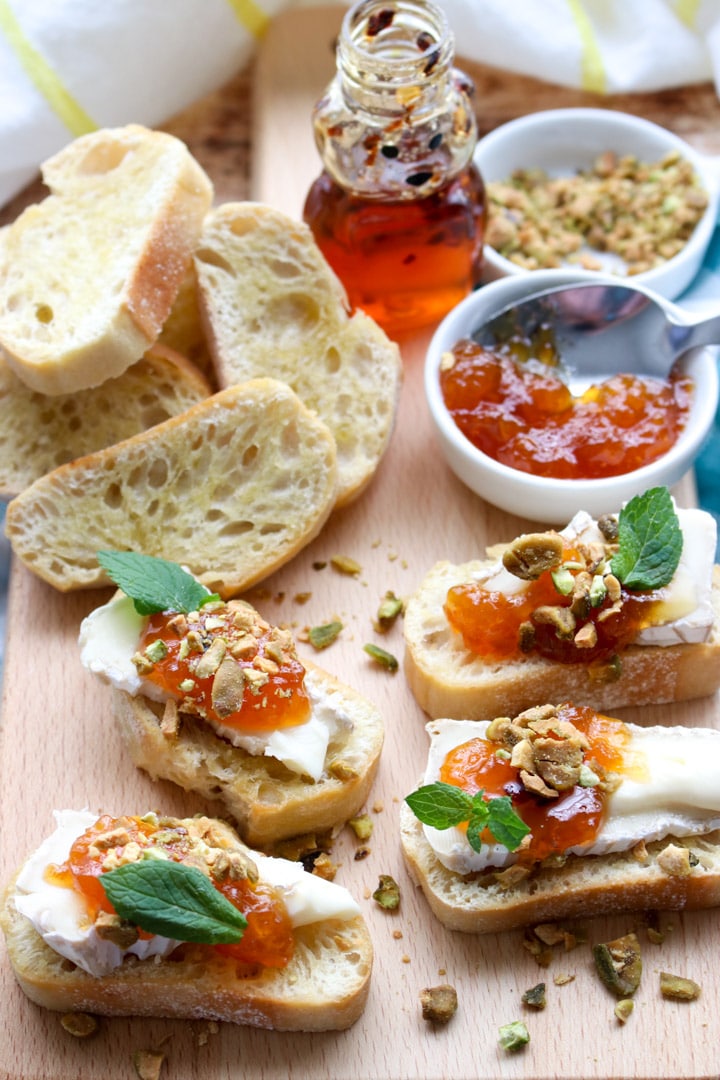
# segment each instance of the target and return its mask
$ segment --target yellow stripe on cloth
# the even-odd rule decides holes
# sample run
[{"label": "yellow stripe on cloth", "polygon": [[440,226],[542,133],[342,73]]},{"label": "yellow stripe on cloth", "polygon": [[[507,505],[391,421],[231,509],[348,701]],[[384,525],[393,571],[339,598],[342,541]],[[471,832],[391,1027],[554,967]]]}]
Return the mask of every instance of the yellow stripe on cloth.
[{"label": "yellow stripe on cloth", "polygon": [[97,126],[67,90],[59,77],[48,63],[26,38],[7,0],[0,0],[0,28],[21,64],[30,80],[71,134],[75,137],[97,130]]},{"label": "yellow stripe on cloth", "polygon": [[253,0],[227,0],[237,19],[252,35],[258,38],[264,34],[270,22],[270,18],[264,10]]},{"label": "yellow stripe on cloth", "polygon": [[566,0],[574,20],[580,37],[582,49],[581,70],[582,89],[588,91],[606,93],[606,76],[601,54],[592,25],[582,5],[581,0]]},{"label": "yellow stripe on cloth", "polygon": [[678,19],[691,29],[695,29],[696,21],[700,5],[700,0],[677,0],[676,7],[676,12]]}]

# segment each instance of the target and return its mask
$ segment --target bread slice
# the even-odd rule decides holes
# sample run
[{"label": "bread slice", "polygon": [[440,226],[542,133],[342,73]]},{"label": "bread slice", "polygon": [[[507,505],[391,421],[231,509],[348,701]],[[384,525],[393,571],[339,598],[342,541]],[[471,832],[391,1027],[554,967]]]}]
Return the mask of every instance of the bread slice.
[{"label": "bread slice", "polygon": [[[401,842],[405,859],[412,876],[420,886],[434,915],[449,929],[470,933],[493,933],[535,923],[625,911],[695,909],[720,905],[720,830],[700,837],[671,838],[647,844],[647,858],[640,861],[632,851],[598,856],[568,856],[562,866],[538,870],[519,882],[503,885],[492,870],[465,876],[450,871],[438,860],[425,836],[422,825],[407,805],[403,803],[400,816]],[[688,876],[675,876],[663,869],[661,854],[671,845],[687,848],[697,861]]]},{"label": "bread slice", "polygon": [[96,387],[70,394],[48,397],[30,389],[17,377],[0,352],[0,498],[12,498],[39,477],[72,460],[121,441],[181,413],[211,394],[210,386],[200,372],[182,356],[160,345],[155,345],[137,362],[120,375]]},{"label": "bread slice", "polygon": [[178,352],[200,369],[214,390],[218,389],[215,371],[205,336],[199,304],[196,276],[193,263],[191,264],[178,292],[171,310],[158,338],[158,343]]},{"label": "bread slice", "polygon": [[446,561],[436,564],[407,603],[404,618],[405,651],[404,666],[407,680],[419,705],[431,717],[476,720],[490,716],[513,715],[541,701],[561,702],[567,700],[605,712],[621,707],[666,703],[714,694],[720,685],[720,567],[714,567],[712,595],[715,619],[709,639],[705,643],[664,646],[631,646],[622,651],[620,673],[579,663],[564,664],[529,655],[513,661],[489,662],[467,650],[460,635],[452,629],[443,611],[448,589],[477,575],[496,564],[494,559],[456,565]]},{"label": "bread slice", "polygon": [[6,532],[16,555],[31,571],[61,591],[95,587],[110,583],[96,559],[97,550],[133,550],[181,563],[212,590],[229,597],[238,593],[288,561],[318,533],[334,505],[336,485],[335,443],[329,431],[284,383],[264,378],[235,386],[201,401],[182,414],[118,444],[59,467],[38,480],[7,505]]},{"label": "bread slice", "polygon": [[43,177],[52,194],[40,203],[27,208],[8,230],[0,263],[0,341],[17,375],[34,390],[49,395],[70,393],[102,383],[136,363],[156,340],[190,264],[191,256],[214,191],[208,178],[180,139],[133,124],[122,128],[101,130],[78,138],[43,165]]},{"label": "bread slice", "polygon": [[400,350],[362,310],[349,316],[345,291],[318,248],[308,227],[263,204],[245,202],[223,204],[208,215],[194,258],[207,337],[221,387],[267,374],[287,382],[310,408],[315,410],[332,431],[337,443],[339,476],[338,505],[344,505],[357,496],[370,480],[388,444],[393,427],[401,380]]},{"label": "bread slice", "polygon": [[216,734],[210,724],[181,712],[178,731],[162,730],[163,706],[142,696],[135,697],[113,687],[113,712],[134,764],[148,772],[154,779],[166,779],[210,799],[221,799],[246,843],[264,849],[280,840],[309,832],[321,832],[346,823],[364,804],[376,774],[383,742],[384,730],[381,715],[374,705],[315,665],[303,659],[310,696],[321,696],[335,711],[349,716],[353,726],[340,732],[329,744],[324,773],[316,783],[291,770],[275,758],[251,755]]},{"label": "bread slice", "polygon": [[172,1017],[186,1019],[210,1019],[288,1031],[320,1031],[345,1029],[355,1022],[363,1011],[368,994],[373,958],[372,943],[363,918],[331,919],[294,928],[295,952],[286,968],[267,968],[240,963],[197,946],[184,945],[167,959],[153,957],[143,960],[127,957],[118,969],[101,977],[94,977],[61,956],[43,941],[30,920],[16,909],[16,878],[7,887],[0,913],[0,925],[5,934],[8,955],[18,982],[30,1000],[48,1009],[114,1016]]}]

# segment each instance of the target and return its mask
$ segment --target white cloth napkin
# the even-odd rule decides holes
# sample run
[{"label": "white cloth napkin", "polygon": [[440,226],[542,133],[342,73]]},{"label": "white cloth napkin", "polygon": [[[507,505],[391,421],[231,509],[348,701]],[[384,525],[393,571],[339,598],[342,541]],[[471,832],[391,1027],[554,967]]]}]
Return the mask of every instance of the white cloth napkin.
[{"label": "white cloth napkin", "polygon": [[[74,137],[94,128],[134,122],[155,126],[224,83],[245,64],[274,14],[294,4],[309,6],[310,0],[0,0],[0,207],[33,178],[40,163]],[[653,90],[713,79],[720,88],[720,0],[437,0],[446,11],[462,57],[556,83],[606,93]]]}]

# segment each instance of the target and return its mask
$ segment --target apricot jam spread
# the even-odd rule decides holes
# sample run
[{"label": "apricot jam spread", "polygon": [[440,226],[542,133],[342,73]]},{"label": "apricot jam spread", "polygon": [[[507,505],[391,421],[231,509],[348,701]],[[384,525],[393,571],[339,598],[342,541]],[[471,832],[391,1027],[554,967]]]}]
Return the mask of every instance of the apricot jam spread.
[{"label": "apricot jam spread", "polygon": [[514,719],[504,718],[491,722],[484,738],[474,738],[452,749],[441,766],[439,780],[461,788],[471,795],[482,789],[487,797],[510,796],[514,810],[530,828],[530,833],[517,851],[518,860],[523,866],[536,863],[580,845],[592,845],[606,817],[608,797],[621,780],[619,775],[634,770],[633,755],[628,751],[629,733],[623,722],[595,713],[592,709],[567,703],[559,706],[546,705],[527,710]]},{"label": "apricot jam spread", "polygon": [[154,857],[186,863],[205,872],[212,883],[248,920],[241,941],[230,944],[201,946],[231,957],[239,962],[277,968],[286,966],[293,955],[294,941],[291,921],[279,891],[259,881],[255,864],[233,840],[234,834],[221,823],[202,817],[184,821],[150,814],[143,818],[127,816],[116,818],[104,814],[74,842],[65,863],[50,867],[46,875],[52,884],[72,888],[83,897],[88,914],[100,933],[126,948],[146,932],[126,925],[117,917],[101,883],[103,872],[143,859],[150,848]]},{"label": "apricot jam spread", "polygon": [[620,374],[591,387],[577,398],[554,370],[540,349],[535,352],[536,366],[525,365],[523,343],[508,341],[490,351],[471,340],[461,340],[442,360],[440,375],[441,395],[456,425],[474,446],[503,465],[539,476],[566,479],[595,479],[622,475],[653,462],[671,449],[687,423],[692,393],[692,379],[673,370],[667,381]]},{"label": "apricot jam spread", "polygon": [[250,732],[264,732],[305,723],[310,714],[310,703],[304,684],[305,669],[297,657],[293,638],[289,632],[270,625],[248,604],[241,601],[219,602],[206,603],[200,610],[184,614],[165,612],[150,616],[133,661],[140,675],[156,685],[178,701],[180,709],[224,726]]},{"label": "apricot jam spread", "polygon": [[[570,542],[554,532],[521,536],[503,553],[503,566],[518,579],[514,592],[498,588],[492,578],[459,584],[448,589],[444,610],[450,625],[461,635],[466,649],[489,660],[510,660],[531,654],[562,663],[607,664],[633,642],[642,629],[653,624],[653,614],[662,599],[661,590],[629,591],[609,571],[609,558],[615,547],[611,538],[606,544]],[[610,516],[598,523],[611,534],[616,522]]]}]

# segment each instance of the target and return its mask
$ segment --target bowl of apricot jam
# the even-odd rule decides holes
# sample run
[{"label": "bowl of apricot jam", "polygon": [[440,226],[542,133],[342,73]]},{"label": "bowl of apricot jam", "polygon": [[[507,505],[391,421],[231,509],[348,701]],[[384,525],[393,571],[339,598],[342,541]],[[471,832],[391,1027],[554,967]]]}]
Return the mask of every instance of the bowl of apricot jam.
[{"label": "bowl of apricot jam", "polygon": [[716,225],[718,209],[718,182],[711,162],[676,134],[648,120],[616,110],[600,108],[573,108],[533,112],[497,127],[478,142],[473,158],[485,181],[488,206],[484,251],[483,280],[553,268],[576,268],[626,277],[670,299],[678,297],[696,276]]},{"label": "bowl of apricot jam", "polygon": [[[503,309],[540,290],[590,281],[612,283],[615,279],[581,271],[551,270],[493,281],[471,294],[445,317],[430,341],[425,364],[425,394],[439,442],[449,466],[468,487],[490,503],[513,514],[550,525],[566,524],[580,508],[596,516],[617,510],[627,499],[657,485],[672,486],[688,472],[711,428],[718,403],[719,381],[715,347],[691,350],[677,362],[668,380],[641,378],[629,370],[581,391],[572,391],[557,365],[541,353],[547,343],[532,342],[517,353],[512,346],[485,348],[473,341],[473,334]],[[645,290],[682,322],[688,316],[672,302]]]}]

